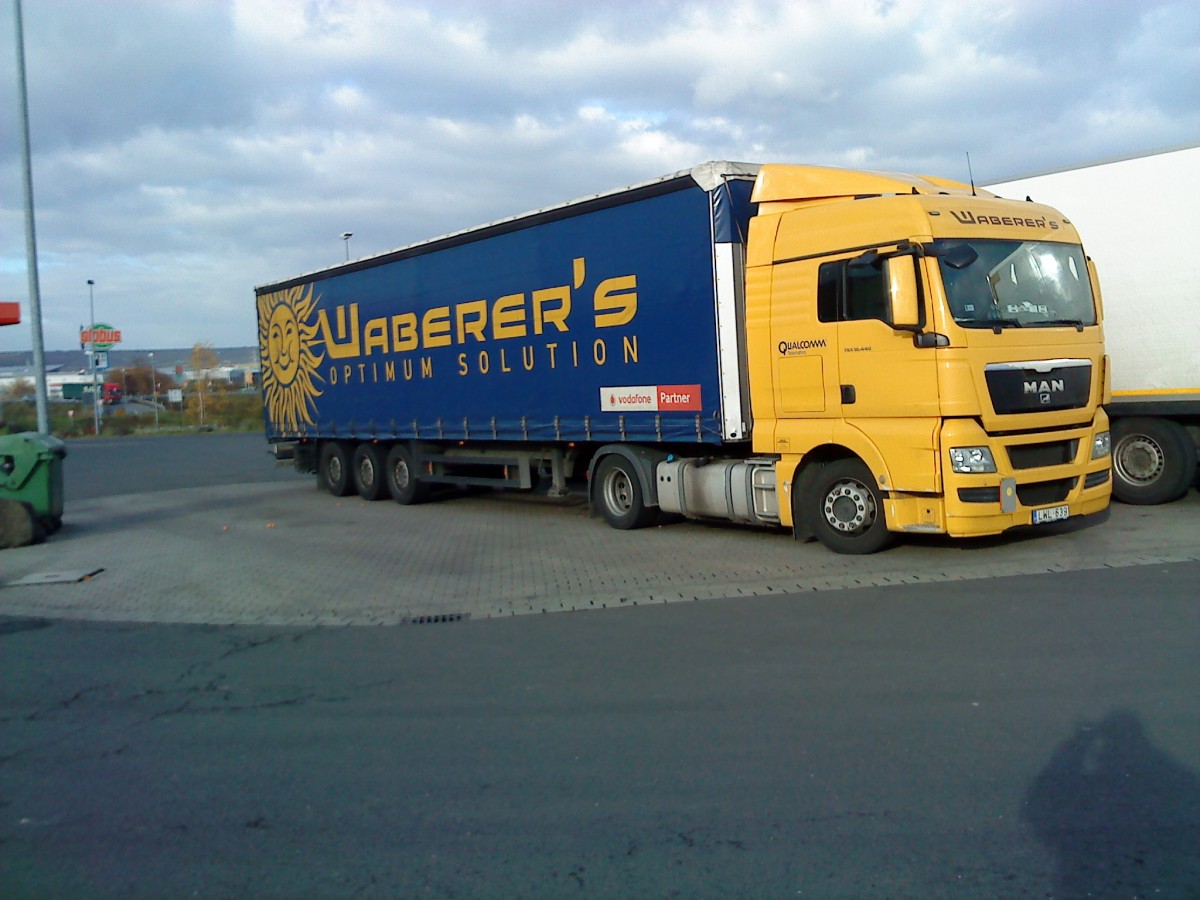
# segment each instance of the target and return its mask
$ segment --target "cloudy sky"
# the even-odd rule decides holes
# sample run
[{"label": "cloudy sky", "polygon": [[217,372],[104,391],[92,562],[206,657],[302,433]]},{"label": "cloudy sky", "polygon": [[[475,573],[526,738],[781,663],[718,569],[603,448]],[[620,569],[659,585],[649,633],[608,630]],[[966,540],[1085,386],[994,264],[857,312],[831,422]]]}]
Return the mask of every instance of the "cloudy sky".
[{"label": "cloudy sky", "polygon": [[[354,258],[717,159],[799,162],[929,173],[967,180],[967,151],[978,183],[1200,141],[1200,4],[1193,0],[786,0],[635,0],[22,0],[45,349],[71,349],[88,312],[87,279],[95,279],[96,319],[123,329],[123,349],[255,344],[253,287],[344,260],[344,231]],[[24,323],[0,329],[0,351],[31,349],[18,129],[13,0],[0,0],[0,107],[0,300],[20,301]]]}]

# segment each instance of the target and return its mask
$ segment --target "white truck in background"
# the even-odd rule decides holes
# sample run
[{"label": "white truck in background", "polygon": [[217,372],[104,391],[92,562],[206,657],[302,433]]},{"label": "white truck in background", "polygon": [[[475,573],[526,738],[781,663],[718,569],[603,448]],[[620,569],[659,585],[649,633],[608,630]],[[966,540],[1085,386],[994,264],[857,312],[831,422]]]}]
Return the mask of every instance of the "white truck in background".
[{"label": "white truck in background", "polygon": [[1090,258],[1095,262],[1103,288],[1106,348],[1110,361],[1112,401],[1106,408],[1111,422],[1114,497],[1126,503],[1155,504],[1177,500],[1196,484],[1200,437],[1200,152],[1200,143],[1130,157],[988,184],[987,189],[1009,199],[1027,198],[1068,211]]}]

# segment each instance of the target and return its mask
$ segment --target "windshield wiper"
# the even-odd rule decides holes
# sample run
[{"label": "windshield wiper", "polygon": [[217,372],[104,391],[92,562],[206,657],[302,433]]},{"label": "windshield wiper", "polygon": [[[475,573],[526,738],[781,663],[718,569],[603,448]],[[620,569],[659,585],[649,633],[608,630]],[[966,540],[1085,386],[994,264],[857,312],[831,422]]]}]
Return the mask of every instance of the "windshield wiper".
[{"label": "windshield wiper", "polygon": [[1084,324],[1082,320],[1074,319],[1053,319],[1051,320],[1043,320],[1027,323],[1028,327],[1047,327],[1068,326],[1075,327],[1077,331],[1082,332],[1084,328]]},{"label": "windshield wiper", "polygon": [[970,328],[989,328],[998,333],[1005,327],[1013,327],[1018,328],[1022,327],[1022,323],[1018,320],[1013,318],[989,318],[985,319],[956,319],[957,324],[963,327]]},{"label": "windshield wiper", "polygon": [[994,318],[981,321],[982,327],[989,327],[997,334],[1001,333],[1004,327],[1011,327],[1018,328],[1022,327],[1022,323],[1018,320],[1014,318]]},{"label": "windshield wiper", "polygon": [[1000,334],[1004,327],[1011,327],[1018,328],[1022,327],[1022,323],[1018,320],[1014,318],[1000,318],[996,319],[987,320],[986,324],[991,327],[995,334]]}]

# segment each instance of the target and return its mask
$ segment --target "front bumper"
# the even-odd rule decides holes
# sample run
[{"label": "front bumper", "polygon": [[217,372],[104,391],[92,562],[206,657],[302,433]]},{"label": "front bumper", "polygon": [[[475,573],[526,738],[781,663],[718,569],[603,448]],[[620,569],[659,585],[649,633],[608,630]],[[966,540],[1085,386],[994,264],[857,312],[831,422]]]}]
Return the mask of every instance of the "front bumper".
[{"label": "front bumper", "polygon": [[[1097,513],[1107,508],[1112,490],[1111,455],[1091,459],[1092,446],[1096,435],[1109,429],[1105,412],[1099,409],[1093,421],[1086,425],[1038,432],[996,436],[987,435],[976,421],[964,419],[947,420],[942,427],[939,451],[944,491],[940,497],[896,496],[888,502],[889,524],[894,531],[944,533],[956,537],[994,535],[1013,528]],[[950,470],[949,449],[967,446],[988,446],[998,471],[985,474],[961,474]]]}]

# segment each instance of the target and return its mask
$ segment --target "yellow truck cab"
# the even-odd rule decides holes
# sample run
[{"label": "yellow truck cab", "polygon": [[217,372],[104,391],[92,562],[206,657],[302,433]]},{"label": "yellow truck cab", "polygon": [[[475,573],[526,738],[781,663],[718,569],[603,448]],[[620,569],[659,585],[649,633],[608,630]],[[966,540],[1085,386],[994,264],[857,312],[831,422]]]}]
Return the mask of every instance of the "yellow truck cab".
[{"label": "yellow truck cab", "polygon": [[1108,391],[1098,282],[1073,225],[1052,207],[1001,199],[971,186],[934,178],[804,166],[764,165],[757,174],[746,254],[746,329],[754,454],[775,459],[781,522],[842,552],[870,552],[883,546],[894,532],[986,535],[1102,511],[1108,504],[1111,487],[1108,423],[1102,406]]}]

